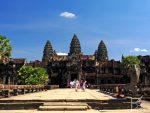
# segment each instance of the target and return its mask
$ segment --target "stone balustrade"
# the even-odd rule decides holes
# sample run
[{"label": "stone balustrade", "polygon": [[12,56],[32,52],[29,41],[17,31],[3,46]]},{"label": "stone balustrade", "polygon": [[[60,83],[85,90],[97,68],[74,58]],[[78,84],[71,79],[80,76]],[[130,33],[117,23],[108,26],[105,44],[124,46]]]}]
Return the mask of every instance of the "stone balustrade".
[{"label": "stone balustrade", "polygon": [[48,86],[42,85],[6,85],[0,84],[0,97],[6,97],[15,96],[19,94],[31,93],[41,91],[46,91]]},{"label": "stone balustrade", "polygon": [[118,87],[120,89],[124,89],[126,86],[126,84],[101,84],[103,85],[99,85],[100,90],[104,91],[115,92],[116,92],[116,88]]},{"label": "stone balustrade", "polygon": [[106,94],[108,94],[112,96],[119,97],[123,96],[124,98],[125,94],[124,90],[126,86],[126,84],[101,84],[103,85],[99,85],[99,87],[100,91]]},{"label": "stone balustrade", "polygon": [[[99,85],[99,88],[101,92],[108,94],[117,95],[121,95],[121,94],[125,96],[123,97],[128,96],[133,96],[132,93],[132,92],[129,87],[131,86],[127,84],[101,84],[103,85]],[[139,85],[138,87],[136,96],[139,97],[142,95],[143,95],[143,99],[148,100],[150,100],[150,85]]]}]

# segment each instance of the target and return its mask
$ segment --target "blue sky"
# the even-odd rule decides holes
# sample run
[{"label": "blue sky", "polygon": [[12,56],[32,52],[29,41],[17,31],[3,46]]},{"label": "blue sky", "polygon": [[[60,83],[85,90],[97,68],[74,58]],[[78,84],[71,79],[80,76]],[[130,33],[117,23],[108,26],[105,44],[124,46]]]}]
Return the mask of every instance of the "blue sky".
[{"label": "blue sky", "polygon": [[44,46],[47,40],[50,40],[54,49],[58,52],[67,53],[69,52],[70,43],[74,33],[77,35],[80,41],[82,50],[85,55],[92,55],[97,48],[100,40],[104,41],[108,49],[109,59],[114,59],[119,60],[122,54],[127,55],[149,55],[150,53],[150,4],[150,0],[0,0],[0,34],[5,36],[9,38],[13,47],[12,56],[14,58],[27,58],[27,60],[42,60],[43,50]]}]

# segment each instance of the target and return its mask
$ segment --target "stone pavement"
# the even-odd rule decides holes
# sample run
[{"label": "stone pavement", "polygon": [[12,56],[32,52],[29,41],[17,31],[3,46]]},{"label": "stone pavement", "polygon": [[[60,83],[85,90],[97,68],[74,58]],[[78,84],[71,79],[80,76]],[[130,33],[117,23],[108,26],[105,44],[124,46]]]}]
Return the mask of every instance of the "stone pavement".
[{"label": "stone pavement", "polygon": [[9,98],[5,98],[1,99],[0,100],[51,100],[68,99],[79,100],[77,99],[83,100],[87,99],[100,100],[105,100],[112,99],[114,98],[110,96],[99,92],[98,90],[94,90],[86,89],[86,90],[84,93],[81,89],[77,91],[76,93],[74,89],[53,89],[55,90],[50,90],[43,92],[32,93],[23,95],[13,96]]},{"label": "stone pavement", "polygon": [[[114,98],[110,96],[99,92],[98,90],[92,90],[88,89],[84,92],[81,90],[80,90],[77,92],[76,93],[74,89],[53,89],[55,90],[51,90],[44,92],[40,92],[27,94],[23,95],[13,96],[14,97],[0,99],[1,100],[43,100],[47,99],[47,100],[64,99],[82,99],[80,100],[88,99],[103,100],[112,99]],[[144,101],[142,103],[142,108],[138,109],[134,109],[132,110],[128,109],[120,110],[96,110],[92,109],[85,111],[47,111],[29,110],[0,110],[0,113],[104,113],[102,112],[109,113],[128,113],[150,113],[150,102]]]},{"label": "stone pavement", "polygon": [[123,110],[96,110],[90,109],[92,110],[82,111],[44,111],[30,110],[0,110],[0,113],[150,113],[150,110],[136,109],[132,110],[128,109],[127,111],[127,109]]}]

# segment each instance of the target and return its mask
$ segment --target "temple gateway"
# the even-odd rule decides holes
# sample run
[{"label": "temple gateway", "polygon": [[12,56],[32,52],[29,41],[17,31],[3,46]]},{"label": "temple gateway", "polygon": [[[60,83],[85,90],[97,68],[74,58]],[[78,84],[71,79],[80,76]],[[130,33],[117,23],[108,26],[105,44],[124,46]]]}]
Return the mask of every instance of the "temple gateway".
[{"label": "temple gateway", "polygon": [[105,43],[101,40],[94,54],[90,55],[84,55],[82,51],[81,52],[81,47],[80,42],[76,34],[75,36],[75,33],[70,44],[70,50],[68,54],[69,55],[58,55],[53,48],[51,42],[49,41],[46,42],[46,44],[44,48],[42,62],[47,62],[47,69],[49,76],[49,82],[48,84],[54,85],[58,85],[61,87],[67,87],[69,82],[74,80],[76,79],[80,80],[83,79],[87,81],[87,84],[99,85],[102,84],[113,84],[118,83],[116,84],[123,83],[127,83],[126,78],[122,73],[121,70],[120,61],[109,60],[108,55],[107,47],[106,47]]}]

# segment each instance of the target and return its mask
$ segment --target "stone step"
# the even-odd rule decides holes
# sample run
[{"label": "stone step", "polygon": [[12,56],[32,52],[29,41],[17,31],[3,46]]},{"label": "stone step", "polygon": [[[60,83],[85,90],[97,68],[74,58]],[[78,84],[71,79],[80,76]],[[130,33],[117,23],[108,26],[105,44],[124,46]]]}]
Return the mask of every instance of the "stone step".
[{"label": "stone step", "polygon": [[46,102],[42,105],[45,106],[88,106],[88,104],[87,103],[83,103],[79,102],[81,103],[77,102]]},{"label": "stone step", "polygon": [[64,111],[62,110],[69,111],[81,111],[89,109],[89,107],[87,106],[40,106],[39,109],[41,111],[57,111],[55,110],[60,111]]}]

